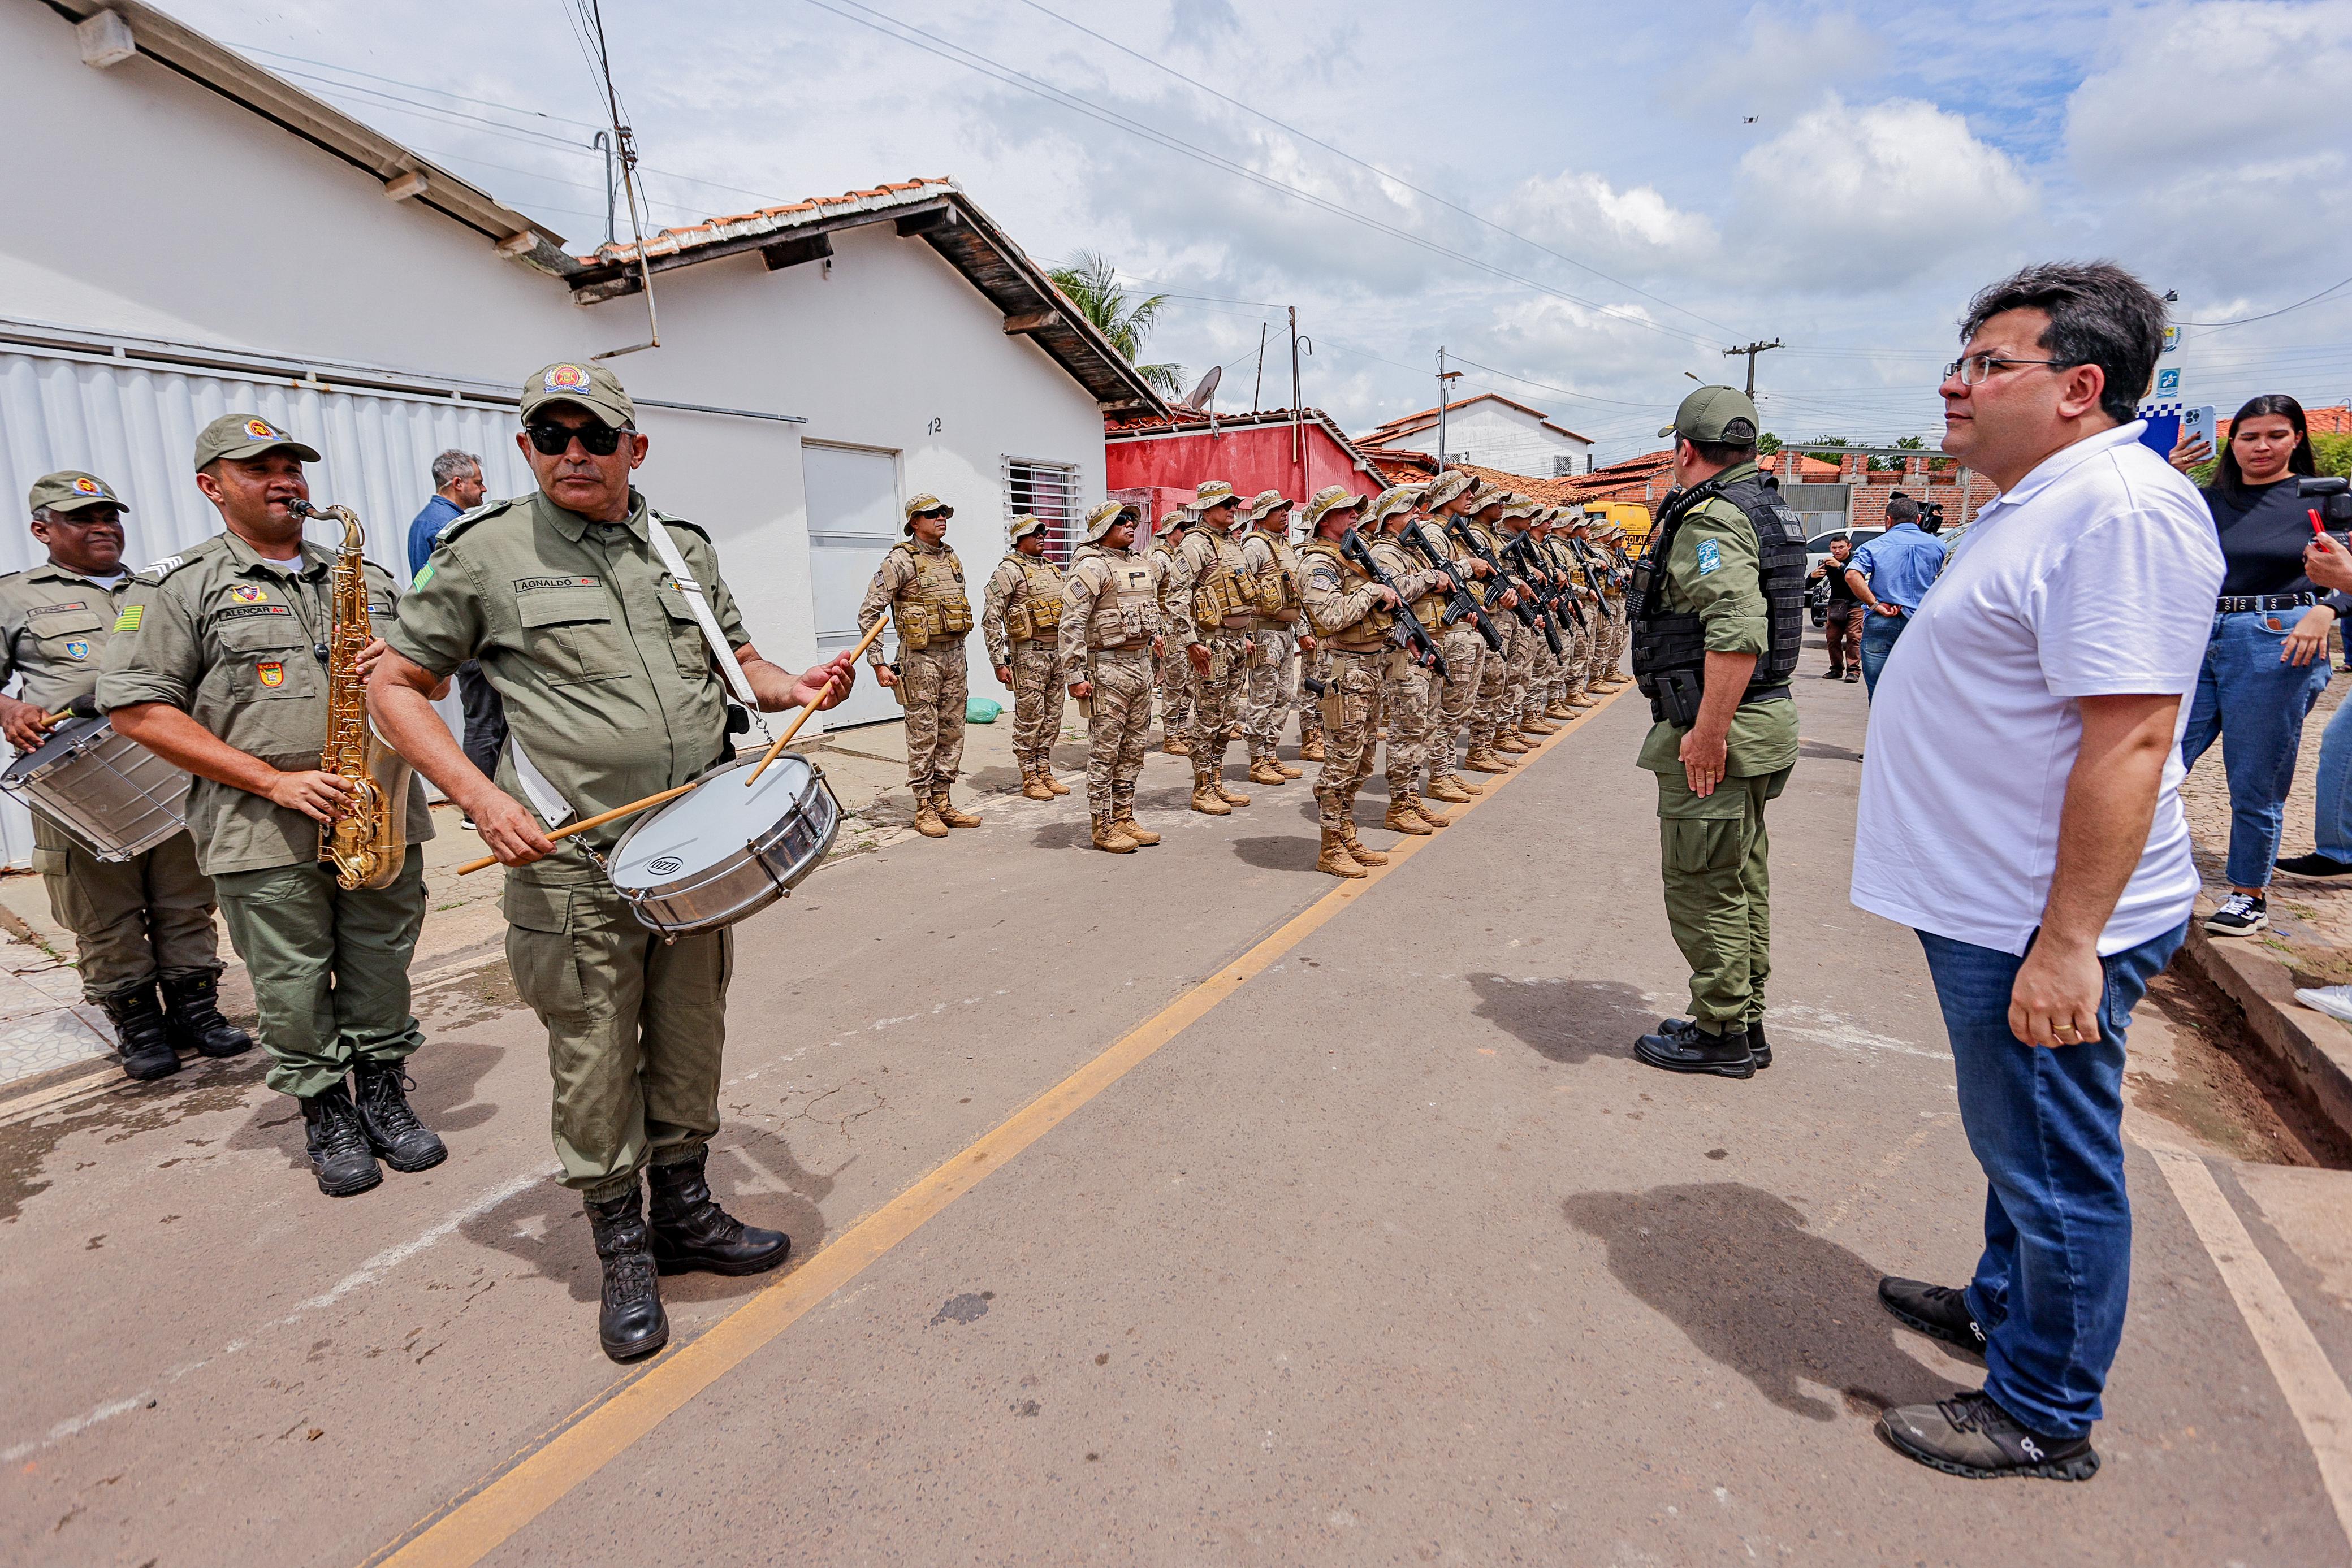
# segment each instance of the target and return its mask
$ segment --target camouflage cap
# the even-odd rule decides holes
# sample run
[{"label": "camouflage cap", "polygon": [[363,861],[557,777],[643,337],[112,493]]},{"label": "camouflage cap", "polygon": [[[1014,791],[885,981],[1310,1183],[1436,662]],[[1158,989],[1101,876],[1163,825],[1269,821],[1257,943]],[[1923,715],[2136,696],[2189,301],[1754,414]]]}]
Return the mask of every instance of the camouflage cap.
[{"label": "camouflage cap", "polygon": [[45,508],[60,513],[76,511],[95,506],[111,506],[124,511],[130,510],[102,480],[87,472],[68,470],[45,475],[32,485],[28,497],[28,509],[37,512]]},{"label": "camouflage cap", "polygon": [[600,365],[562,361],[543,367],[522,383],[520,415],[526,424],[539,409],[559,402],[571,402],[592,413],[609,428],[619,429],[634,423],[635,405],[611,371]]},{"label": "camouflage cap", "polygon": [[1377,529],[1388,517],[1410,511],[1419,505],[1425,487],[1416,484],[1395,485],[1383,491],[1371,503],[1366,513],[1365,522]]},{"label": "camouflage cap", "polygon": [[212,421],[199,433],[194,444],[194,465],[198,471],[220,458],[240,459],[250,458],[277,448],[288,448],[303,463],[321,461],[320,452],[258,415],[232,413]]},{"label": "camouflage cap", "polygon": [[1426,493],[1422,504],[1425,508],[1433,509],[1474,492],[1478,483],[1475,477],[1457,469],[1447,469],[1437,476],[1426,487]]},{"label": "camouflage cap", "polygon": [[1230,502],[1238,505],[1239,498],[1233,486],[1225,481],[1213,480],[1200,483],[1191,508],[1195,520],[1212,508]]},{"label": "camouflage cap", "polygon": [[1280,510],[1292,505],[1290,499],[1278,489],[1270,488],[1262,491],[1253,497],[1242,507],[1242,519],[1245,525],[1254,526]]},{"label": "camouflage cap", "polygon": [[1657,432],[1661,437],[1675,436],[1697,442],[1744,444],[1755,442],[1761,425],[1753,401],[1738,389],[1718,384],[1697,388],[1682,401],[1672,423]]},{"label": "camouflage cap", "polygon": [[1045,520],[1034,515],[1024,514],[1013,519],[1008,528],[1008,541],[1016,544],[1024,538],[1043,530],[1046,526]]},{"label": "camouflage cap", "polygon": [[1087,543],[1098,543],[1122,517],[1140,521],[1141,513],[1139,508],[1131,504],[1112,500],[1096,507],[1087,515],[1085,538]]},{"label": "camouflage cap", "polygon": [[935,513],[944,517],[951,518],[955,510],[930,493],[919,493],[905,503],[902,532],[911,534],[912,524],[917,517]]},{"label": "camouflage cap", "polygon": [[1344,486],[1332,485],[1318,490],[1308,499],[1304,513],[1304,520],[1310,530],[1314,529],[1324,517],[1336,511],[1353,510],[1360,511],[1366,504],[1366,497],[1348,490]]}]

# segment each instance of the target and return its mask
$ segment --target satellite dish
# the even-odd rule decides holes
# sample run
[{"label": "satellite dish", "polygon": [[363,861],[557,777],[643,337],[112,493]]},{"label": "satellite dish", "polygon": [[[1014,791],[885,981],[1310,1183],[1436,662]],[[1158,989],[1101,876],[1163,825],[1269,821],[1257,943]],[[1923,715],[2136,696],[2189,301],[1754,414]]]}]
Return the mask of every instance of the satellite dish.
[{"label": "satellite dish", "polygon": [[1221,382],[1223,366],[1212,367],[1181,405],[1196,411],[1205,408],[1208,401],[1213,394]]}]

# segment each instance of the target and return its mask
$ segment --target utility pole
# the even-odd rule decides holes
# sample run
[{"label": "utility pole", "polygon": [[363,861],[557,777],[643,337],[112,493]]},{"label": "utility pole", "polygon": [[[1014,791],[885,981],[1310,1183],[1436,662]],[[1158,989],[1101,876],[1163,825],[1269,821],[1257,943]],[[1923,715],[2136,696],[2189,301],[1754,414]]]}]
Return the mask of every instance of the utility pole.
[{"label": "utility pole", "polygon": [[1724,351],[1727,357],[1745,355],[1748,361],[1746,392],[1752,400],[1755,391],[1755,358],[1761,352],[1781,348],[1783,344],[1777,338],[1769,343],[1758,340],[1745,346],[1727,349]]},{"label": "utility pole", "polygon": [[1437,353],[1438,430],[1439,442],[1437,458],[1440,471],[1445,466],[1447,456],[1447,418],[1450,397],[1450,381],[1460,378],[1461,372],[1447,371],[1445,367],[1445,349],[1442,345]]}]

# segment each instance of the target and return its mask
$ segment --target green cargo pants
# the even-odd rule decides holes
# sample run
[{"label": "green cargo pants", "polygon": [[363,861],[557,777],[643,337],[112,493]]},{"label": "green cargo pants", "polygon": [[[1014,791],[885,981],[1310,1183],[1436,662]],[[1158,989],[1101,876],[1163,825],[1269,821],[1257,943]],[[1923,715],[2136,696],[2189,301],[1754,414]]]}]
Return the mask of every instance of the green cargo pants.
[{"label": "green cargo pants", "polygon": [[299,1097],[312,1096],[340,1081],[357,1061],[403,1061],[424,1041],[411,1009],[410,966],[425,912],[423,848],[411,846],[399,876],[383,890],[345,891],[331,865],[312,863],[221,874],[214,879],[233,944],[247,967],[255,990],[260,1042],[271,1060],[266,1082],[272,1090]]},{"label": "green cargo pants", "polygon": [[546,1027],[553,1090],[552,1134],[566,1186],[598,1202],[632,1190],[643,1166],[673,1164],[704,1146],[719,1125],[718,1097],[732,953],[731,929],[666,941],[639,922],[605,880],[551,884],[509,875],[504,894],[509,966],[519,994]]},{"label": "green cargo pants", "polygon": [[1727,778],[1704,800],[1692,792],[1681,768],[1658,773],[1664,902],[1674,938],[1690,967],[1690,1016],[1711,1030],[1742,1027],[1763,1017],[1765,987],[1769,972],[1769,843],[1765,822],[1765,804],[1781,792],[1794,768],[1759,775]]},{"label": "green cargo pants", "polygon": [[84,998],[93,1003],[152,984],[162,974],[177,977],[217,974],[221,968],[213,921],[215,896],[212,882],[198,870],[191,836],[183,831],[147,852],[119,862],[105,862],[59,826],[35,811],[33,869],[42,873],[55,919],[75,935]]}]

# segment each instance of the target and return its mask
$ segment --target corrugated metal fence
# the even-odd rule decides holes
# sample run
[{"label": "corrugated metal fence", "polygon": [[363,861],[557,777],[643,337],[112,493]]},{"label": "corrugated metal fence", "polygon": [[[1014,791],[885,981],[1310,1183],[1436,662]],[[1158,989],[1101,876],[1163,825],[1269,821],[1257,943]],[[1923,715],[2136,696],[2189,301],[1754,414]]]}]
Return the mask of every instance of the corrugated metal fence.
[{"label": "corrugated metal fence", "polygon": [[[195,434],[209,420],[228,413],[258,413],[321,451],[324,458],[309,475],[314,499],[352,507],[368,528],[368,555],[401,580],[406,580],[406,526],[431,494],[430,463],[440,451],[454,447],[481,455],[490,496],[521,495],[533,487],[529,470],[512,441],[513,410],[389,392],[352,392],[257,372],[248,378],[228,370],[177,371],[70,350],[9,346],[0,350],[0,502],[16,516],[16,527],[0,526],[0,573],[27,568],[47,557],[28,532],[24,497],[39,475],[63,468],[87,468],[110,483],[127,503],[126,559],[135,567],[173,553],[220,531],[218,514],[195,488],[190,463]],[[31,844],[29,818],[14,801],[0,796],[0,856],[11,867],[27,864]]]}]

